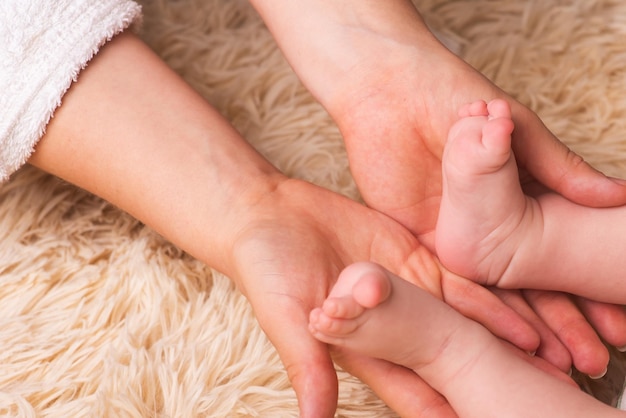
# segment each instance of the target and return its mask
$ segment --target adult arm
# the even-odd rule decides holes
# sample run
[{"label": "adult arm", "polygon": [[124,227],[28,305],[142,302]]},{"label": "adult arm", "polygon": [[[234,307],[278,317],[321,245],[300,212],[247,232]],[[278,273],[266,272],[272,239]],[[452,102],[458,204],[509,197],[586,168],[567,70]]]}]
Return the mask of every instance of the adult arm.
[{"label": "adult arm", "polygon": [[[322,103],[337,123],[344,137],[352,172],[366,203],[395,219],[412,231],[430,248],[441,195],[441,154],[448,130],[457,117],[457,108],[478,98],[488,100],[501,97],[511,104],[516,130],[514,134],[514,150],[521,172],[528,173],[543,185],[580,204],[591,206],[608,206],[626,203],[626,188],[620,183],[606,177],[592,168],[554,137],[535,114],[512,98],[444,47],[432,34],[411,2],[407,0],[388,0],[383,6],[377,1],[352,0],[337,2],[330,0],[250,0],[267,24],[294,70],[316,98]],[[626,315],[620,306],[596,304],[588,323],[565,295],[556,293],[548,297],[540,297],[535,293],[523,293],[529,302],[523,310],[531,306],[535,312],[529,320],[541,317],[559,338],[544,339],[541,353],[565,370],[572,361],[583,372],[594,374],[605,368],[609,355],[591,325],[608,341],[619,346],[626,344]],[[609,331],[608,322],[619,325]],[[557,313],[549,304],[564,309]]]},{"label": "adult arm", "polygon": [[[257,152],[209,104],[171,70],[138,38],[126,32],[105,45],[67,92],[29,162],[111,202],[148,225],[187,252],[232,278],[249,300],[260,323],[281,356],[297,394],[303,418],[334,416],[338,383],[327,347],[312,338],[307,329],[309,311],[323,301],[339,272],[350,263],[361,260],[372,260],[407,277],[441,298],[442,271],[438,262],[409,231],[385,215],[336,194],[301,181],[287,179]],[[381,396],[404,416],[420,416],[422,410],[436,411],[438,417],[455,416],[446,401],[414,374],[405,374],[399,366],[377,363],[372,369],[366,358],[355,366],[375,383],[395,374],[404,376],[400,381],[389,381]],[[492,330],[531,350],[538,342],[531,328],[486,291],[487,303],[500,313],[492,322]]]}]

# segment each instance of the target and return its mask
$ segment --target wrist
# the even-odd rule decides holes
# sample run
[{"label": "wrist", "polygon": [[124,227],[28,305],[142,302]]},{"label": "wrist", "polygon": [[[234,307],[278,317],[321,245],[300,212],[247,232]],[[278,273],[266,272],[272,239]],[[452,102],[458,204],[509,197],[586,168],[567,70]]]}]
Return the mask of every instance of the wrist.
[{"label": "wrist", "polygon": [[249,207],[276,188],[285,177],[253,149],[225,119],[156,56],[146,45],[132,34],[121,34],[107,44],[80,75],[79,81],[67,92],[29,162],[42,169],[103,198],[151,227],[180,248],[221,271],[226,267],[223,261],[229,245]]},{"label": "wrist", "polygon": [[237,261],[233,256],[236,247],[242,236],[246,235],[250,230],[254,230],[256,224],[264,218],[264,214],[273,203],[279,206],[276,196],[281,185],[289,179],[277,171],[270,172],[261,168],[254,175],[252,170],[247,171],[250,176],[237,175],[236,179],[232,178],[219,187],[220,191],[216,194],[210,190],[206,190],[203,197],[194,199],[194,212],[191,216],[197,223],[194,228],[186,228],[196,236],[187,237],[181,240],[181,248],[189,247],[189,243],[194,243],[194,248],[187,249],[193,255],[217,270],[225,274],[237,282],[239,277]]}]

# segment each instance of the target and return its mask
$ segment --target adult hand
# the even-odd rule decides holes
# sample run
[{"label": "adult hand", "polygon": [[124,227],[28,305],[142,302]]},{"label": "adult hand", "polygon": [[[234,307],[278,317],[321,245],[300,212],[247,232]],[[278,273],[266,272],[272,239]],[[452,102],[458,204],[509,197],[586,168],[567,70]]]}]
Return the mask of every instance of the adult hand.
[{"label": "adult hand", "polygon": [[[532,328],[490,292],[443,269],[434,256],[407,230],[385,215],[331,192],[297,180],[285,180],[273,191],[238,214],[238,221],[242,226],[227,251],[232,254],[232,262],[225,272],[234,279],[253,307],[259,322],[279,353],[297,393],[303,417],[331,417],[335,412],[337,390],[335,372],[327,347],[313,338],[307,330],[309,312],[324,300],[341,270],[355,261],[368,260],[376,262],[445,300],[467,316],[479,320],[496,334],[529,351],[536,350],[538,339]],[[432,389],[416,375],[399,366],[377,360],[359,357],[343,351],[337,359],[340,365],[370,384],[380,397],[402,417],[424,416],[425,411],[437,417],[456,416],[445,399]]]},{"label": "adult hand", "polygon": [[[626,196],[624,187],[594,170],[557,140],[533,113],[494,87],[479,74],[454,57],[448,57],[447,63],[443,58],[437,61],[451,69],[448,80],[445,72],[438,74],[440,88],[427,88],[434,80],[415,80],[416,69],[405,63],[399,66],[408,72],[390,80],[386,75],[384,91],[360,99],[353,105],[344,105],[342,113],[337,119],[346,140],[352,171],[367,204],[389,215],[410,229],[430,248],[441,192],[440,158],[447,131],[456,114],[453,110],[472,97],[505,98],[512,104],[516,126],[513,145],[527,191],[539,190],[536,178],[541,179],[542,184],[581,204],[599,206],[624,203]],[[539,316],[543,321],[534,320],[538,327],[545,329],[544,322],[556,335],[557,339],[542,331],[542,348],[537,353],[564,370],[569,369],[572,361],[581,372],[596,376],[602,374],[608,363],[608,352],[594,331],[592,325],[606,341],[619,346],[626,344],[626,316],[620,307],[588,301],[596,315],[585,318],[567,295],[551,292],[526,292],[522,294],[535,313],[528,312],[533,317]],[[602,325],[610,318],[617,319],[616,328],[610,329]],[[418,96],[412,91],[426,91],[429,97]],[[389,74],[392,70],[383,70],[382,74]]]},{"label": "adult hand", "polygon": [[[534,113],[511,98],[454,56],[435,60],[449,70],[436,74],[438,81],[426,77],[417,77],[419,65],[407,63],[398,64],[395,70],[383,69],[377,76],[384,77],[385,89],[361,98],[351,95],[355,103],[341,105],[337,119],[346,141],[352,170],[366,203],[397,220],[416,234],[430,249],[441,193],[441,152],[447,136],[447,129],[455,119],[457,108],[472,97],[505,98],[512,104],[516,128],[514,133],[513,146],[527,192],[536,193],[547,187],[578,203],[593,206],[615,205],[626,202],[626,190],[621,183],[615,182],[594,170],[553,136]],[[610,356],[593,328],[608,342],[620,346],[626,345],[626,315],[621,307],[589,301],[580,302],[593,311],[595,315],[584,317],[568,295],[555,292],[523,292],[522,296],[533,309],[526,318],[536,324],[542,336],[542,347],[537,353],[564,370],[569,369],[572,362],[582,372],[596,377],[605,371]],[[372,91],[366,87],[352,87],[352,91]],[[604,324],[610,320],[616,328],[609,328]],[[384,81],[370,81],[374,86]]]},{"label": "adult hand", "polygon": [[[496,314],[481,321],[493,332],[527,350],[535,350],[539,339],[531,327],[491,293],[468,281],[446,280],[445,271],[409,231],[385,215],[336,194],[297,180],[288,180],[250,147],[223,117],[164,64],[145,44],[131,34],[122,34],[110,41],[81,73],[78,82],[71,87],[28,162],[104,198],[147,224],[184,250],[234,279],[253,305],[256,315],[284,362],[299,399],[303,417],[329,417],[335,415],[337,380],[328,349],[308,333],[308,313],[325,299],[340,270],[353,261],[373,260],[441,297],[463,302],[456,308],[470,316],[482,305]],[[444,400],[412,373],[382,388],[380,395],[403,416],[415,416],[415,409],[441,410],[441,418],[452,414]],[[354,370],[381,381],[400,369],[386,363],[383,369],[367,370],[367,364],[359,363]],[[461,296],[466,292],[474,292],[471,301]]]},{"label": "adult hand", "polygon": [[[367,204],[400,222],[431,248],[441,194],[441,156],[449,128],[456,119],[459,106],[478,99],[502,98],[510,103],[516,128],[513,140],[513,146],[526,189],[532,193],[548,187],[578,203],[591,206],[608,206],[626,203],[626,189],[623,184],[607,178],[592,168],[555,138],[534,113],[513,99],[440,44],[425,25],[415,7],[407,0],[389,0],[382,9],[374,2],[357,0],[340,2],[304,0],[295,5],[286,0],[251,0],[269,27],[293,68],[307,87],[326,108],[339,126],[344,137],[354,177]],[[606,366],[608,353],[592,327],[611,344],[626,346],[626,315],[621,307],[583,302],[594,314],[585,318],[567,296],[559,293],[543,295],[525,293],[515,304],[537,326],[543,340],[540,354],[562,369],[569,369],[573,357],[574,364],[585,373],[597,376]],[[606,321],[610,321],[618,327],[607,333]],[[301,29],[294,33],[293,26]]]}]

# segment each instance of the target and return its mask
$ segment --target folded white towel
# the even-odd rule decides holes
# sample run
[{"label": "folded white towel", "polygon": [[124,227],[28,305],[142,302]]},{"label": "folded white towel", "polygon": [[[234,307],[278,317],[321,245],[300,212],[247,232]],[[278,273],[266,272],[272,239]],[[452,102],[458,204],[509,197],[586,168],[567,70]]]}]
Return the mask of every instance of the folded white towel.
[{"label": "folded white towel", "polygon": [[0,97],[0,181],[5,180],[28,159],[64,94],[78,75],[105,42],[140,19],[141,8],[134,1],[125,0],[1,0],[0,8]]}]

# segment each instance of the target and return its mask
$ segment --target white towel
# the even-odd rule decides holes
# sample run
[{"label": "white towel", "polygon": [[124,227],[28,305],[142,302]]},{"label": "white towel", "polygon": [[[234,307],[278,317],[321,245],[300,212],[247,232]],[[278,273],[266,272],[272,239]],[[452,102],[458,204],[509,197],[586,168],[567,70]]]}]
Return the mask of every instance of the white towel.
[{"label": "white towel", "polygon": [[4,180],[26,162],[37,142],[45,132],[45,128],[67,89],[103,44],[138,20],[141,14],[141,6],[130,0],[0,0],[0,181]]}]

